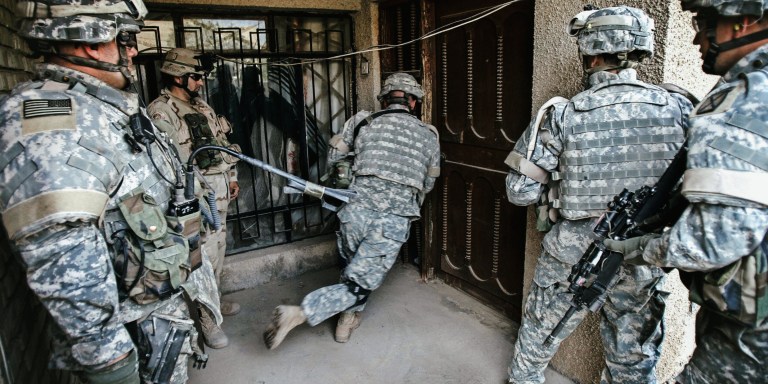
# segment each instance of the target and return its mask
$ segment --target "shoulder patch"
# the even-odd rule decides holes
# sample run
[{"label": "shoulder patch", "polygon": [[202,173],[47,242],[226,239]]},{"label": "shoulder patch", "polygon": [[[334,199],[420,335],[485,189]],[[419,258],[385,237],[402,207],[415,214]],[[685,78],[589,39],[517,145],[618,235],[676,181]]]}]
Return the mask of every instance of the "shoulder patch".
[{"label": "shoulder patch", "polygon": [[23,118],[25,119],[46,116],[68,115],[72,114],[72,103],[71,99],[42,99],[38,100],[25,100],[23,103]]},{"label": "shoulder patch", "polygon": [[42,132],[60,130],[76,130],[75,102],[71,99],[39,99],[37,100],[24,100],[21,123],[23,136]]},{"label": "shoulder patch", "polygon": [[743,86],[735,85],[734,86],[726,87],[706,96],[704,100],[695,108],[691,116],[710,114],[725,112],[733,103],[735,99],[740,93],[737,89],[742,88],[743,91]]}]

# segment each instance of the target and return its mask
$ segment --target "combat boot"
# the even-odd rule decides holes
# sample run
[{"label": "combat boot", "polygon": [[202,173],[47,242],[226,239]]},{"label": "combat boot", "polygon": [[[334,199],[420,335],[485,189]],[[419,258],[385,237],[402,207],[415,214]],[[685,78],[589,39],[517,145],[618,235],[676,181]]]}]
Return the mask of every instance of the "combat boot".
[{"label": "combat boot", "polygon": [[220,310],[222,315],[225,316],[232,316],[237,314],[241,311],[241,307],[238,303],[227,301],[221,300],[220,305]]},{"label": "combat boot", "polygon": [[361,312],[342,312],[340,316],[338,321],[337,326],[335,333],[335,341],[341,343],[346,343],[349,339],[353,330],[359,327],[361,320]]},{"label": "combat boot", "polygon": [[216,324],[215,319],[209,314],[207,310],[200,309],[200,318],[205,344],[209,347],[215,349],[221,349],[227,347],[229,343],[228,337],[227,336],[218,324]]},{"label": "combat boot", "polygon": [[281,305],[276,307],[273,313],[273,317],[271,322],[267,327],[263,335],[264,341],[267,348],[271,350],[279,346],[291,329],[307,321],[307,319],[300,306],[291,306]]}]

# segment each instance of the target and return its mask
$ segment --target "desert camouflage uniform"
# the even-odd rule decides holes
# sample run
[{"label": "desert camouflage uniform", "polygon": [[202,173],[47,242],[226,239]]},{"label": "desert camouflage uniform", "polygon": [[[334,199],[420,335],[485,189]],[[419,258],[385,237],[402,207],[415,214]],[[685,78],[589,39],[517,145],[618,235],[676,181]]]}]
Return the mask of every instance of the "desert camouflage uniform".
[{"label": "desert camouflage uniform", "polygon": [[[651,240],[644,250],[643,258],[652,264],[679,268],[684,282],[688,271],[698,282],[708,272],[721,273],[729,266],[751,254],[759,247],[768,229],[768,201],[765,190],[768,183],[768,136],[766,126],[768,122],[768,68],[768,45],[764,45],[743,58],[723,76],[724,82],[713,89],[690,116],[689,150],[683,192],[691,204],[676,224],[661,239]],[[755,383],[768,381],[768,320],[751,327],[726,317],[717,309],[705,304],[698,313],[696,347],[693,356],[677,379],[681,383]],[[726,302],[731,309],[755,304],[739,302],[740,288],[732,286],[731,295],[705,297],[714,301]],[[764,288],[768,273],[763,264],[762,276]],[[702,289],[695,283],[691,288],[692,293]]]},{"label": "desert camouflage uniform", "polygon": [[[539,134],[530,161],[551,174],[552,178],[560,183],[561,218],[544,238],[542,255],[538,259],[509,371],[510,383],[544,383],[543,372],[561,343],[582,321],[588,311],[577,311],[551,346],[545,347],[543,343],[570,306],[572,294],[568,290],[567,276],[594,239],[592,229],[595,218],[606,209],[608,201],[623,188],[633,190],[645,184],[651,184],[665,169],[684,139],[684,117],[693,108],[688,100],[637,80],[635,69],[625,69],[616,74],[608,72],[596,72],[589,77],[590,88],[574,97],[571,101],[555,103]],[[651,383],[656,381],[654,368],[659,356],[663,336],[662,317],[665,307],[662,289],[664,273],[657,267],[623,266],[621,279],[611,292],[601,312],[601,331],[607,366],[602,375],[601,382]],[[543,187],[541,183],[512,170],[506,179],[508,199],[516,205],[528,205],[537,201]],[[516,144],[513,152],[524,157],[529,144],[533,123]],[[643,152],[658,155],[647,159],[642,158]]]},{"label": "desert camouflage uniform", "polygon": [[[147,109],[150,116],[160,129],[168,134],[179,150],[180,157],[186,162],[193,149],[193,140],[187,123],[183,118],[186,114],[193,113],[201,114],[205,116],[217,142],[226,147],[230,147],[226,135],[232,130],[229,122],[222,116],[218,115],[202,98],[198,97],[186,102],[172,95],[168,89],[162,89],[159,97],[149,104]],[[215,152],[217,157],[221,158],[221,162],[201,171],[216,195],[216,204],[221,220],[221,230],[210,233],[203,246],[216,272],[217,283],[220,282],[226,248],[226,238],[227,232],[226,221],[230,197],[229,186],[230,182],[237,182],[236,158],[222,152]],[[200,190],[200,198],[204,191]]]},{"label": "desert camouflage uniform", "polygon": [[[51,64],[40,64],[37,70],[37,80],[18,85],[8,96],[0,100],[0,124],[3,134],[0,142],[0,177],[2,184],[0,199],[4,225],[27,270],[27,282],[54,319],[54,348],[51,364],[53,368],[71,370],[96,369],[136,348],[124,324],[157,315],[168,316],[189,325],[188,309],[179,292],[165,300],[143,305],[128,299],[120,302],[113,264],[114,250],[108,243],[102,221],[106,213],[114,212],[119,198],[140,187],[165,209],[170,196],[171,185],[163,181],[147,155],[148,151],[134,152],[123,136],[130,134],[129,117],[140,112],[136,95],[114,89],[98,79],[74,70]],[[203,264],[184,285],[191,295],[218,314],[218,298],[205,295],[208,287],[215,284],[211,264]],[[151,145],[153,158],[166,176],[173,177],[173,161],[166,143],[159,140]],[[197,335],[193,330],[185,342],[171,382],[186,382],[187,358],[192,353],[190,343]]]},{"label": "desert camouflage uniform", "polygon": [[[424,195],[433,188],[437,174],[431,172],[439,168],[439,144],[437,136],[426,125],[411,115],[398,113],[378,117],[360,130],[354,144],[350,142],[355,124],[347,122],[342,133],[346,145],[357,151],[354,169],[355,175],[350,189],[357,191],[358,196],[337,213],[342,226],[337,234],[340,254],[347,264],[341,275],[341,283],[321,288],[310,293],[304,299],[301,306],[309,324],[313,326],[342,311],[357,312],[364,310],[365,301],[359,302],[360,297],[352,292],[345,282],[353,282],[364,289],[372,291],[378,288],[393,265],[401,247],[408,239],[411,221],[420,218],[420,205]],[[359,120],[367,114],[363,113],[353,117],[351,121]],[[335,149],[330,149],[329,162],[333,159]],[[390,109],[407,107],[399,105],[390,105]],[[396,148],[398,153],[385,149]]]}]

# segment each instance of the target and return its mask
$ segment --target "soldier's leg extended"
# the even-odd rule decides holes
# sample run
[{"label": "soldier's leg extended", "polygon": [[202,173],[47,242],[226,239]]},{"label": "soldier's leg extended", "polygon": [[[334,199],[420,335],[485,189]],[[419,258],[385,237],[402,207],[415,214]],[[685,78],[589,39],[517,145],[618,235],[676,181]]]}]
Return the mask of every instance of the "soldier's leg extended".
[{"label": "soldier's leg extended", "polygon": [[624,277],[611,291],[601,312],[600,331],[605,353],[606,367],[602,373],[601,383],[656,383],[655,367],[660,357],[664,331],[662,320],[665,308],[664,299],[668,294],[662,290],[663,286],[664,274],[658,267],[624,265]]},{"label": "soldier's leg extended", "polygon": [[577,311],[563,327],[559,335],[550,346],[545,347],[544,342],[551,333],[570,306],[572,295],[568,290],[567,278],[570,272],[571,265],[562,262],[543,250],[538,260],[534,274],[534,280],[526,300],[524,312],[511,362],[508,368],[509,383],[543,383],[545,369],[556,352],[562,340],[569,336],[572,332],[583,320],[588,312],[587,310]]},{"label": "soldier's leg extended", "polygon": [[[303,300],[300,308],[301,316],[292,308],[277,308],[272,322],[265,333],[265,341],[268,347],[275,348],[287,334],[286,327],[292,325],[288,330],[305,321],[313,326],[343,311],[352,313],[362,311],[370,293],[381,285],[386,274],[393,266],[400,248],[407,237],[410,221],[406,218],[390,215],[381,218],[381,214],[366,210],[349,210],[339,217],[342,222],[343,252],[347,254],[348,264],[342,273],[341,283],[321,288],[310,293]],[[354,315],[349,331],[359,324],[359,315]]]}]

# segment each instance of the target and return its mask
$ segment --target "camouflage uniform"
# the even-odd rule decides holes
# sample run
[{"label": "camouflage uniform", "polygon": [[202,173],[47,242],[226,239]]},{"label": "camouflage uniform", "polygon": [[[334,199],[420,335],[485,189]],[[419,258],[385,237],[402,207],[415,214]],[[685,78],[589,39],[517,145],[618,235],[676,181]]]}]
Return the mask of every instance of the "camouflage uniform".
[{"label": "camouflage uniform", "polygon": [[[722,84],[715,87],[691,114],[687,170],[684,177],[683,193],[691,204],[676,224],[659,239],[651,240],[643,252],[644,260],[655,265],[680,268],[683,281],[690,280],[691,300],[703,303],[696,322],[696,350],[677,380],[683,383],[755,383],[768,381],[768,320],[754,317],[755,297],[745,299],[741,297],[747,286],[730,280],[722,286],[724,293],[704,284],[707,280],[735,272],[731,268],[746,260],[759,246],[766,247],[764,237],[768,229],[768,202],[765,191],[768,180],[768,162],[765,157],[768,144],[766,133],[768,90],[768,43],[746,55],[724,75]],[[762,293],[759,280],[757,286],[764,305],[767,268],[763,256],[762,269],[747,271],[737,278],[752,279],[751,286],[755,287],[755,272],[762,274]],[[749,320],[738,321],[728,314],[752,311]],[[696,294],[704,300],[696,300]]]},{"label": "camouflage uniform", "polygon": [[[156,316],[166,316],[181,324],[190,324],[188,309],[179,292],[167,299],[142,305],[130,300],[120,301],[113,264],[115,252],[102,220],[110,216],[122,217],[117,205],[120,198],[140,187],[165,210],[173,187],[161,178],[161,174],[173,175],[175,166],[168,145],[160,139],[151,144],[151,152],[158,169],[150,162],[146,148],[136,153],[124,137],[130,134],[129,117],[140,112],[137,95],[114,89],[100,80],[72,69],[51,64],[41,64],[37,70],[37,80],[18,85],[9,95],[0,101],[0,123],[3,133],[0,143],[0,177],[3,181],[1,206],[4,225],[27,270],[28,283],[54,319],[54,352],[51,363],[54,368],[71,370],[96,369],[136,348],[124,324]],[[217,313],[218,300],[205,294],[209,286],[215,284],[211,265],[204,263],[184,285],[191,295]],[[183,347],[171,382],[181,383],[186,381],[187,358],[191,353],[190,343],[196,335],[193,329]]]},{"label": "camouflage uniform", "polygon": [[[353,144],[351,140],[354,126],[369,113],[363,111],[345,123],[342,135],[345,145],[357,151],[353,171],[355,176],[350,188],[358,192],[358,196],[337,213],[342,226],[337,234],[340,254],[347,264],[341,275],[341,283],[318,289],[308,294],[301,303],[301,310],[306,315],[308,323],[313,326],[342,311],[357,312],[364,310],[367,294],[355,294],[350,287],[356,286],[369,291],[377,289],[394,263],[401,247],[408,237],[411,221],[420,218],[420,206],[424,195],[433,188],[437,175],[432,170],[439,169],[439,145],[437,136],[423,123],[410,114],[389,114],[374,119],[360,130]],[[329,152],[329,162],[340,157],[332,147]],[[407,110],[405,106],[394,104],[387,108]],[[387,149],[398,148],[398,153]]]},{"label": "camouflage uniform", "polygon": [[[664,170],[683,140],[683,116],[691,110],[691,104],[686,99],[637,80],[634,69],[627,69],[618,73],[598,72],[589,76],[590,89],[577,95],[570,101],[555,104],[543,128],[552,135],[537,135],[532,163],[554,174],[563,173],[560,187],[563,219],[557,222],[545,237],[534,274],[534,281],[526,302],[524,315],[509,370],[511,383],[542,383],[544,370],[557,350],[560,341],[569,335],[584,318],[588,311],[578,311],[564,327],[557,341],[551,347],[543,347],[543,343],[570,306],[571,297],[566,280],[572,265],[576,264],[594,238],[592,232],[593,220],[606,206],[611,197],[601,196],[575,195],[564,188],[579,189],[596,188],[608,195],[625,188],[632,190],[651,181]],[[622,278],[611,292],[601,312],[601,330],[607,366],[602,375],[602,382],[656,382],[654,368],[659,356],[663,336],[661,323],[664,307],[662,289],[663,273],[659,268],[626,266],[622,270]],[[512,170],[507,178],[507,191],[510,202],[520,205],[529,205],[538,199],[541,183]],[[602,150],[595,163],[579,165],[582,177],[569,177],[565,171],[573,161],[590,157],[583,150],[579,153],[571,148],[585,148],[589,141],[613,142]],[[514,152],[524,154],[529,144],[530,130],[539,128],[531,125],[515,146]],[[658,160],[644,161],[630,155],[644,152],[660,154]],[[599,163],[611,157],[627,156],[624,162]],[[632,122],[651,122],[634,133]],[[609,122],[618,122],[623,128],[600,129]],[[589,102],[602,106],[595,109],[583,107]],[[629,172],[635,172],[635,177],[619,176]],[[648,140],[632,141],[626,139],[637,137]],[[619,96],[625,103],[615,104]],[[659,125],[662,121],[668,121],[667,127]],[[568,185],[575,180],[580,186]],[[580,129],[591,125],[596,129]]]},{"label": "camouflage uniform", "polygon": [[[162,89],[159,97],[149,104],[147,109],[150,116],[160,129],[168,134],[179,150],[180,157],[186,161],[193,150],[193,139],[188,125],[183,116],[191,113],[204,115],[217,142],[222,146],[229,147],[226,135],[230,133],[231,127],[229,123],[223,116],[219,115],[201,98],[197,97],[187,102],[176,97],[166,89]],[[221,159],[219,163],[208,168],[201,170],[207,182],[213,190],[216,196],[216,208],[221,219],[221,230],[211,233],[203,246],[216,272],[217,283],[220,282],[226,248],[226,238],[227,232],[226,221],[230,197],[229,182],[237,182],[237,170],[235,165],[238,159],[219,151],[214,154]]]}]

